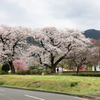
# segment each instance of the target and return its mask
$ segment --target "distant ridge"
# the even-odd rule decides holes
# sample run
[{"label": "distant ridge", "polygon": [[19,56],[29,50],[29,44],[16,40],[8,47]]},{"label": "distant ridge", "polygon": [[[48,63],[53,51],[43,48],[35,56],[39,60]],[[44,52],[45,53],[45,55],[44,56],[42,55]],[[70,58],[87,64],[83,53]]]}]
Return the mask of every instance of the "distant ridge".
[{"label": "distant ridge", "polygon": [[[96,40],[100,39],[100,31],[98,30],[93,29],[89,29],[85,31],[84,31],[83,35],[84,34],[86,38],[96,39]],[[27,41],[29,44],[33,44],[37,46],[41,47],[40,43],[35,41],[34,40],[32,37],[28,37],[27,40]]]},{"label": "distant ridge", "polygon": [[32,37],[27,37],[27,39],[26,39],[29,44],[31,44],[41,47],[40,43],[35,41],[34,40]]},{"label": "distant ridge", "polygon": [[96,40],[100,39],[100,31],[98,30],[93,29],[89,29],[83,32],[85,33],[83,33],[87,39],[88,38],[96,39]]}]

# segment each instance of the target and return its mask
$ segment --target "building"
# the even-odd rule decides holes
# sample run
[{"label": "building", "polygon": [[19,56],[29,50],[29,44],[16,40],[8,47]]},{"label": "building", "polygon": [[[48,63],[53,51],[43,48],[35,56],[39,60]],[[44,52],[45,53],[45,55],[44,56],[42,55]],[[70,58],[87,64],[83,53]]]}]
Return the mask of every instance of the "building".
[{"label": "building", "polygon": [[[97,65],[96,67],[96,71],[100,71],[100,66]],[[95,71],[94,65],[92,68],[92,71]]]},{"label": "building", "polygon": [[[82,65],[79,69],[79,71],[88,71],[87,66],[86,65]],[[73,67],[73,71],[77,71],[77,67]]]},{"label": "building", "polygon": [[[56,68],[56,74],[58,72],[60,72],[67,71],[69,71],[63,68],[59,67],[59,68]],[[58,71],[57,70],[58,69]]]},{"label": "building", "polygon": [[[100,62],[98,62],[98,65],[96,67],[96,71],[100,71]],[[95,71],[95,67],[93,65],[92,70],[93,71]]]}]

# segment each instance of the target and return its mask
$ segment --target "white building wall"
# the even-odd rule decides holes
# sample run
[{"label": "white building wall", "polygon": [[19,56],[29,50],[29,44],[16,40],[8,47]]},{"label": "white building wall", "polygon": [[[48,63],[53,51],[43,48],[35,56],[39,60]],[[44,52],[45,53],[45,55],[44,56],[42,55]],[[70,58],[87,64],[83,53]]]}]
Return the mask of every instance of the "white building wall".
[{"label": "white building wall", "polygon": [[94,66],[92,66],[92,71],[94,71]]},{"label": "white building wall", "polygon": [[[96,71],[100,71],[100,66],[96,66]],[[92,68],[92,71],[94,71],[94,65]]]},{"label": "white building wall", "polygon": [[[65,71],[69,71],[67,70],[63,68],[63,70],[60,66],[58,69],[59,69],[59,72]],[[56,74],[57,72],[57,67],[56,69]]]}]

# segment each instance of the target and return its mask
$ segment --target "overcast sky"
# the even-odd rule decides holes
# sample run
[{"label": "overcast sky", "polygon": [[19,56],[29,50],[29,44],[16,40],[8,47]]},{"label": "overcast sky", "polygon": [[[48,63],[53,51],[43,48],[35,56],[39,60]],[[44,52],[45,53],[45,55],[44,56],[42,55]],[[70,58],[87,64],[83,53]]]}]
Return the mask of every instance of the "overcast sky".
[{"label": "overcast sky", "polygon": [[88,29],[95,29],[100,30],[100,0],[0,0],[0,24],[6,24],[12,26],[21,26],[33,28],[41,28],[49,26],[53,26],[59,29],[70,28],[78,29],[82,31],[84,31]]}]

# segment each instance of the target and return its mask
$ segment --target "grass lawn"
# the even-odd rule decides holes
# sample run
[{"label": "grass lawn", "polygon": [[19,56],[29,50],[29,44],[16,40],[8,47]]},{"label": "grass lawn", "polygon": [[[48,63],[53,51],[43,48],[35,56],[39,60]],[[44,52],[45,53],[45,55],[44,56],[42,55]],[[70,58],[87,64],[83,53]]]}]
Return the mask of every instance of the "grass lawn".
[{"label": "grass lawn", "polygon": [[75,76],[71,76],[55,75],[43,75],[45,76],[39,75],[0,75],[0,85],[3,86],[24,88],[31,89],[39,90],[52,91],[67,93],[76,94],[93,94],[100,93],[100,77],[89,77]]}]

